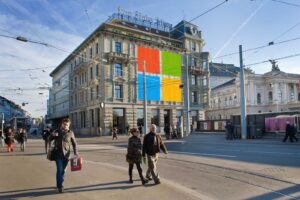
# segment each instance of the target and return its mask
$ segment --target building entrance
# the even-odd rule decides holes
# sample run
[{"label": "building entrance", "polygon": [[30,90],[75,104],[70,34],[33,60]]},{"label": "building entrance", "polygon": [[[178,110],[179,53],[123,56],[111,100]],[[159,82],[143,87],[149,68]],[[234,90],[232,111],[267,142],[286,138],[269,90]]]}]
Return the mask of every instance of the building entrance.
[{"label": "building entrance", "polygon": [[124,108],[114,108],[113,111],[113,127],[117,128],[118,129],[118,133],[121,134],[125,133],[125,123]]},{"label": "building entrance", "polygon": [[167,109],[165,109],[164,112],[164,126],[170,126],[171,124],[171,119],[170,118],[171,114],[171,110]]}]

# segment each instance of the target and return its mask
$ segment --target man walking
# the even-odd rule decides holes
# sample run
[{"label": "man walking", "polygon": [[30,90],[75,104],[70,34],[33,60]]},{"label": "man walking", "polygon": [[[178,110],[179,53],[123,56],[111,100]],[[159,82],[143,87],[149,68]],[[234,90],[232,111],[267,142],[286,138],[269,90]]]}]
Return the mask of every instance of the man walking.
[{"label": "man walking", "polygon": [[156,134],[156,126],[155,124],[151,124],[150,128],[150,132],[144,137],[143,148],[142,155],[144,160],[145,160],[145,156],[147,153],[148,169],[146,173],[146,178],[151,181],[151,175],[156,185],[161,183],[160,182],[159,176],[157,170],[158,154],[161,148],[166,155],[168,153],[160,135]]},{"label": "man walking", "polygon": [[75,156],[77,156],[77,146],[74,134],[69,128],[70,126],[70,119],[66,118],[62,120],[61,127],[50,134],[49,138],[48,139],[49,143],[49,147],[51,146],[50,144],[52,140],[55,140],[55,147],[57,150],[57,152],[55,156],[55,160],[57,169],[56,176],[56,185],[59,193],[65,192],[63,187],[65,171],[68,164],[71,152],[71,146],[73,147],[73,151]]},{"label": "man walking", "polygon": [[286,124],[286,132],[285,136],[283,140],[283,142],[286,142],[287,138],[289,138],[290,142],[293,142],[293,136],[292,138],[293,132],[294,131],[292,126],[291,126],[289,121],[287,121]]}]

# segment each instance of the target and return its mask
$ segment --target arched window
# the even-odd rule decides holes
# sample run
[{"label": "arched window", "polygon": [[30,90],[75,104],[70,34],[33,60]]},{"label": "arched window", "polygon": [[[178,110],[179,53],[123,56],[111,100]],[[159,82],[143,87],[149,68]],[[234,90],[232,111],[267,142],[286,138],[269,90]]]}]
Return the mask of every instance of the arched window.
[{"label": "arched window", "polygon": [[273,94],[271,90],[268,94],[268,97],[269,103],[272,103],[273,99]]},{"label": "arched window", "polygon": [[261,104],[261,94],[259,92],[257,95],[257,104]]}]

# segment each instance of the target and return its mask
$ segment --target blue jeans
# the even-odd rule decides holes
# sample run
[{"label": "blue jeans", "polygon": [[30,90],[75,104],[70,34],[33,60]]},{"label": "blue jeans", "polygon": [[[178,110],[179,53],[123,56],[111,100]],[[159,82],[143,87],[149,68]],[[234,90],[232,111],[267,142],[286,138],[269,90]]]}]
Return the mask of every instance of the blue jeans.
[{"label": "blue jeans", "polygon": [[56,184],[57,188],[61,188],[63,187],[64,177],[67,165],[68,165],[69,160],[65,158],[58,158],[56,161],[57,172],[56,175]]}]

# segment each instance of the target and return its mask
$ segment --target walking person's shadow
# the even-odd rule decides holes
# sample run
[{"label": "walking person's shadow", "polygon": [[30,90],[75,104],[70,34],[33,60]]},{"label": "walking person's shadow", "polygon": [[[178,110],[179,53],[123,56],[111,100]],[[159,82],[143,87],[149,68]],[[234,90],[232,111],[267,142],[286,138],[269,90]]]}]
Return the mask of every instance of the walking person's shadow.
[{"label": "walking person's shadow", "polygon": [[[44,196],[57,195],[56,188],[54,187],[45,187],[43,188],[38,188],[19,190],[15,190],[0,192],[0,199],[3,200],[12,200],[20,198],[33,197],[39,197]],[[67,188],[65,189],[65,193],[69,193],[88,192],[94,191],[115,190],[124,190],[139,187],[143,185],[128,185],[128,181],[119,181],[117,182],[103,183],[91,185],[84,186],[80,186]]]}]

